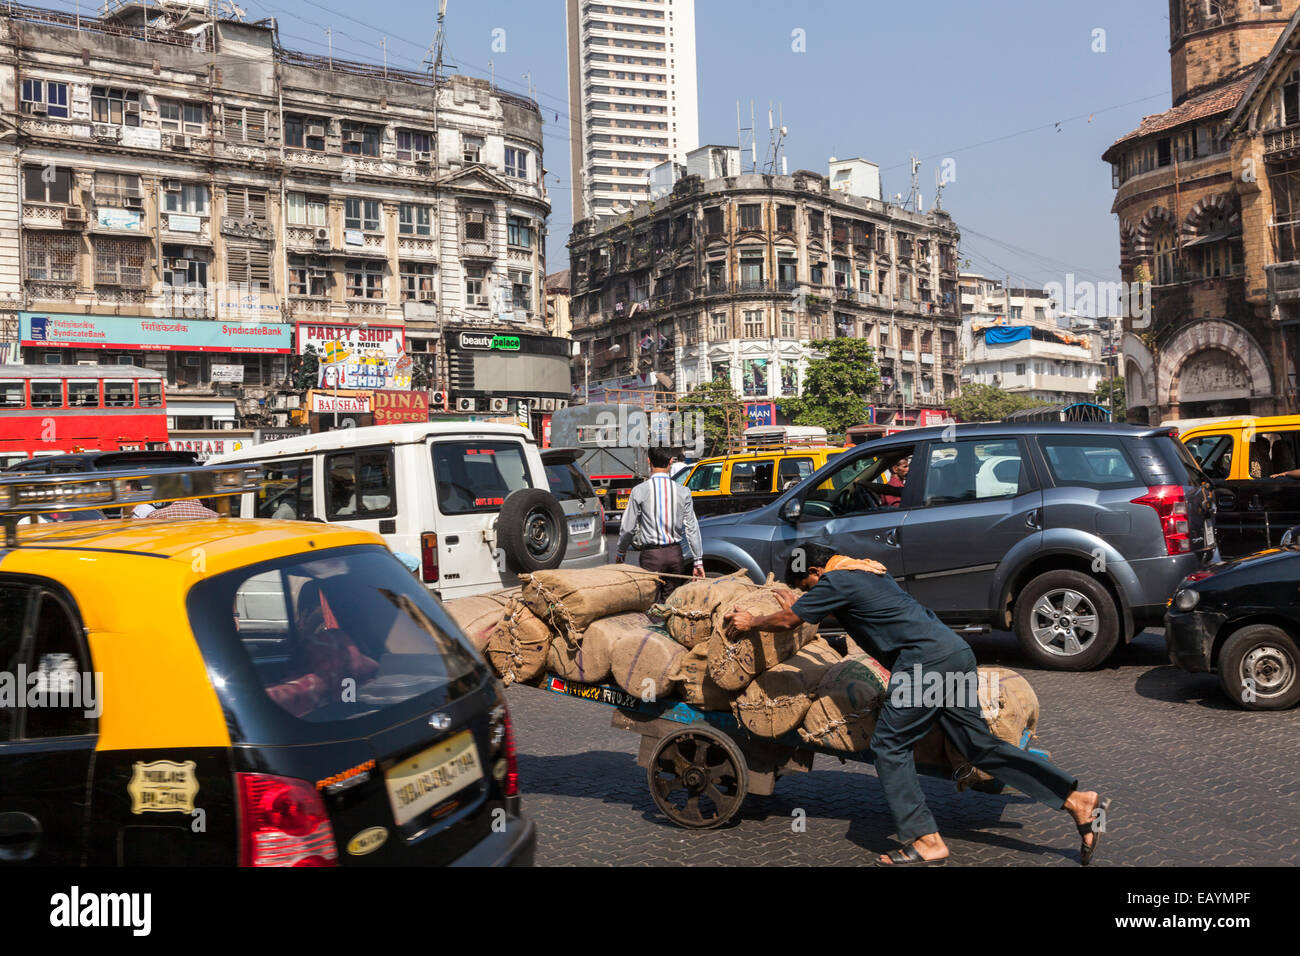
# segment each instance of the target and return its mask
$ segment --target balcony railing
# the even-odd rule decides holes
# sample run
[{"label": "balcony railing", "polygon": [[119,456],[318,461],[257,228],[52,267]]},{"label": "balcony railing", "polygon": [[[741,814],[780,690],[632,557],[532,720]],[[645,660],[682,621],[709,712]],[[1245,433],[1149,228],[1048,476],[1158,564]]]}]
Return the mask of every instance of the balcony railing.
[{"label": "balcony railing", "polygon": [[1275,153],[1300,148],[1300,124],[1299,124],[1272,131],[1265,131],[1264,136],[1264,150],[1265,154]]}]

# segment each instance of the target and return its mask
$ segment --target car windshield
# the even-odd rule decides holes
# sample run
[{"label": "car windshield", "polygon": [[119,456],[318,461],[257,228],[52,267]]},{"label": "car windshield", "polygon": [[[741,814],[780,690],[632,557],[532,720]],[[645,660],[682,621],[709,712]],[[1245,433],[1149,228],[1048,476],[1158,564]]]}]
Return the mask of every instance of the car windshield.
[{"label": "car windshield", "polygon": [[320,556],[302,556],[221,575],[196,586],[189,612],[196,631],[214,631],[223,648],[235,643],[243,654],[242,669],[251,668],[257,686],[275,706],[295,719],[315,723],[352,720],[392,708],[476,673],[481,666],[426,590],[382,547],[344,549]]}]

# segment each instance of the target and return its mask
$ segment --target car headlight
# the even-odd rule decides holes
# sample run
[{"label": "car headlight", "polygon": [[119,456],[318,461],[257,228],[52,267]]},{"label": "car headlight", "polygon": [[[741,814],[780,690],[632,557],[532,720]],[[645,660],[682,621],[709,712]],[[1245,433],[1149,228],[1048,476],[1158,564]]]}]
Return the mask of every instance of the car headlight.
[{"label": "car headlight", "polygon": [[1200,594],[1196,590],[1189,588],[1185,588],[1178,591],[1174,598],[1174,605],[1177,610],[1182,611],[1189,611],[1196,607],[1200,598]]}]

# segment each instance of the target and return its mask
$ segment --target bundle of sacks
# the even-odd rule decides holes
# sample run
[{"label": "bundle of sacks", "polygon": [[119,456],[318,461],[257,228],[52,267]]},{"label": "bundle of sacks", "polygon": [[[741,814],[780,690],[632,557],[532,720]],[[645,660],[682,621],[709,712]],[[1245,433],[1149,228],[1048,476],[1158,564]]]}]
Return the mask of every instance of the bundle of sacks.
[{"label": "bundle of sacks", "polygon": [[[771,575],[763,586],[755,585],[741,572],[729,577],[690,581],[677,588],[663,604],[653,603],[660,579],[654,574],[627,564],[592,569],[540,571],[525,577],[524,587],[444,602],[445,608],[505,683],[538,683],[548,672],[587,685],[611,681],[642,700],[680,699],[705,711],[730,711],[744,728],[759,737],[797,739],[820,748],[845,755],[867,750],[891,675],[876,660],[849,641],[849,655],[841,655],[808,623],[791,629],[737,634],[724,621],[732,611],[745,611],[757,617],[770,615],[791,601],[799,594],[777,584]],[[1016,745],[1037,727],[1038,701],[1027,680],[1004,668],[980,667],[979,700],[993,734]],[[915,749],[917,765],[953,774],[964,787],[990,779],[970,767],[937,725]]]}]

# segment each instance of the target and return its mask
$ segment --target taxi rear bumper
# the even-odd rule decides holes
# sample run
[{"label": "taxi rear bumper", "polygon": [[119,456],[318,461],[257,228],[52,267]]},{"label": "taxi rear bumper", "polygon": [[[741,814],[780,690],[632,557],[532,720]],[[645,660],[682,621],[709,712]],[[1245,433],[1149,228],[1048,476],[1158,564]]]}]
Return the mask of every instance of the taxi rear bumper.
[{"label": "taxi rear bumper", "polygon": [[1189,672],[1209,672],[1213,670],[1213,652],[1215,640],[1226,618],[1225,614],[1192,610],[1188,612],[1167,612],[1165,616],[1165,629],[1166,647],[1171,663]]},{"label": "taxi rear bumper", "polygon": [[484,867],[533,866],[536,843],[536,827],[531,819],[522,815],[518,817],[507,817],[507,823],[503,831],[491,833],[451,865],[458,867]]}]

